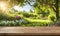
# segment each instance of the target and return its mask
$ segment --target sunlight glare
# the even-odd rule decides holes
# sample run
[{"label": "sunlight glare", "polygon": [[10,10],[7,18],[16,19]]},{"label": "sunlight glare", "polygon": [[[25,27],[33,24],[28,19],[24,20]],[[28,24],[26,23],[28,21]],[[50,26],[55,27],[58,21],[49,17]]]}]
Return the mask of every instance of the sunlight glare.
[{"label": "sunlight glare", "polygon": [[0,2],[0,10],[5,11],[7,7],[5,2]]}]

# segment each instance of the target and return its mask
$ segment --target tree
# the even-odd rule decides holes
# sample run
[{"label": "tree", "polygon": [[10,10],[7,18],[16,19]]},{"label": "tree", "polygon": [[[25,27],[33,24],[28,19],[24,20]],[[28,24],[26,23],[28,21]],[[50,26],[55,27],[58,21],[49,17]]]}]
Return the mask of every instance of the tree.
[{"label": "tree", "polygon": [[[56,18],[58,19],[59,18],[59,0],[36,0],[36,2],[34,6],[36,10],[38,8],[39,10],[37,10],[37,12],[44,7],[46,7],[48,9],[47,7],[52,8],[54,12],[56,13]],[[48,6],[46,7],[46,6]]]},{"label": "tree", "polygon": [[56,16],[58,20],[59,18],[59,0],[55,0],[56,2]]},{"label": "tree", "polygon": [[[3,0],[6,1],[9,3],[10,3],[11,6],[18,5],[22,6],[21,5],[23,6],[25,4],[29,4],[29,5],[34,7],[35,9],[35,11],[39,12],[40,11],[42,10],[40,9],[45,10],[41,8],[45,8],[44,7],[48,9],[48,8],[52,8],[53,10],[56,14],[56,17],[58,20],[59,16],[59,4],[60,0]],[[33,4],[32,6],[31,2],[35,2],[34,6]],[[2,0],[0,0],[0,1],[4,1]]]}]

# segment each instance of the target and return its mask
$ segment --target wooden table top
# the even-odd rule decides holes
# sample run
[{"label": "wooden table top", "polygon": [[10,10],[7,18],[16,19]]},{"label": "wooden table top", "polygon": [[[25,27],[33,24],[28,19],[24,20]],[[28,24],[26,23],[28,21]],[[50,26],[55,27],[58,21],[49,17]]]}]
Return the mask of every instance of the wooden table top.
[{"label": "wooden table top", "polygon": [[60,35],[60,27],[0,27],[0,35]]}]

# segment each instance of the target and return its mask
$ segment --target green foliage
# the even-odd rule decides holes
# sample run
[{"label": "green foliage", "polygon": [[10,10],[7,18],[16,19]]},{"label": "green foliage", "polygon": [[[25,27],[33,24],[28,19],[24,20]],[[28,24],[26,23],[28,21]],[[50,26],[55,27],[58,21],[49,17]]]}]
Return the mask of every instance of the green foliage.
[{"label": "green foliage", "polygon": [[24,2],[24,0],[7,0],[8,2],[14,4],[11,6],[18,5],[22,6]]},{"label": "green foliage", "polygon": [[[58,23],[56,22],[56,15],[55,14],[57,14],[56,12],[58,12],[56,11],[57,9],[56,9],[56,6],[58,6],[59,7],[59,11],[60,11],[60,1],[58,0],[59,3],[59,5],[57,5],[57,3],[56,2],[57,0],[35,0],[33,1],[33,0],[5,0],[8,1],[8,3],[10,3],[10,5],[9,6],[15,6],[16,4],[17,6],[22,6],[28,4],[33,7],[34,10],[34,12],[31,9],[30,12],[28,13],[24,11],[24,12],[19,12],[13,9],[12,9],[12,12],[8,13],[8,14],[2,13],[2,12],[0,13],[0,26],[50,26],[51,25],[52,26],[53,25],[53,22],[56,22],[59,25],[60,23]],[[34,5],[31,5],[31,2],[35,2]],[[48,20],[52,20],[49,23]],[[13,11],[14,10],[14,13],[12,13]],[[44,20],[41,20],[41,19],[44,19]],[[47,19],[47,22],[46,19]],[[52,15],[52,14],[54,14]],[[21,16],[21,15],[23,15]],[[22,18],[22,17],[24,17]],[[54,21],[52,22],[52,21]],[[2,1],[2,0],[1,0]],[[9,10],[10,11],[10,10]],[[33,13],[32,12],[33,12]],[[55,13],[54,13],[55,12]],[[41,17],[42,16],[42,17]],[[47,18],[48,18],[48,19]],[[59,21],[58,21],[59,22]]]},{"label": "green foliage", "polygon": [[36,17],[38,16],[33,14],[27,13],[23,13],[23,16],[29,18],[30,17],[34,18],[32,17]]},{"label": "green foliage", "polygon": [[29,17],[31,16],[27,13],[23,13],[23,16],[28,18]]},{"label": "green foliage", "polygon": [[9,16],[5,13],[1,12],[0,15],[0,20],[4,19],[2,20],[8,20]]},{"label": "green foliage", "polygon": [[39,26],[37,27],[44,26],[51,26],[52,25],[51,21],[50,23],[46,22],[31,22],[28,24],[24,24],[21,26],[33,26],[31,27],[36,26],[34,27]]},{"label": "green foliage", "polygon": [[10,21],[6,20],[0,20],[0,26],[21,26],[23,24],[27,24],[28,22],[22,19],[18,20],[13,21],[15,20]]},{"label": "green foliage", "polygon": [[49,15],[48,18],[49,19],[54,22],[56,21],[56,17],[53,15]]}]

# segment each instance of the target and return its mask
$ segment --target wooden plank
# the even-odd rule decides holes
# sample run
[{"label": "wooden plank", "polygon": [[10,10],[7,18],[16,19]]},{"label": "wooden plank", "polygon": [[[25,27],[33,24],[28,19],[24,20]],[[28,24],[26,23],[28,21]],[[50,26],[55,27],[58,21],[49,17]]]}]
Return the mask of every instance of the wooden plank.
[{"label": "wooden plank", "polygon": [[60,27],[0,27],[0,35],[60,35]]}]

